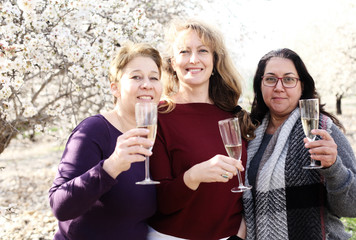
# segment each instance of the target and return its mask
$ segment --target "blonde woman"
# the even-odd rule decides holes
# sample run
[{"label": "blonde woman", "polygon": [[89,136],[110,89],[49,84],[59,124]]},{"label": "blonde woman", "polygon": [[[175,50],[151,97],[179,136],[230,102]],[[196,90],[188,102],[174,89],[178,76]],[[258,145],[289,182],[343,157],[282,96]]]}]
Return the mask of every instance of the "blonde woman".
[{"label": "blonde woman", "polygon": [[[157,187],[158,209],[156,214],[150,221],[149,239],[227,239],[232,236],[237,237],[242,218],[242,210],[241,193],[231,193],[231,188],[237,185],[238,181],[236,176],[237,168],[242,171],[246,160],[246,143],[253,135],[253,126],[249,119],[249,115],[237,105],[241,92],[241,79],[230,58],[220,33],[212,27],[202,22],[194,20],[174,22],[166,35],[170,49],[166,64],[166,74],[163,78],[165,82],[165,100],[161,105],[161,113],[159,117],[157,137],[151,160],[151,172],[155,180],[162,182]],[[218,128],[218,120],[239,116],[241,125],[243,137],[242,163],[227,156]],[[238,235],[244,237],[242,230]]]}]

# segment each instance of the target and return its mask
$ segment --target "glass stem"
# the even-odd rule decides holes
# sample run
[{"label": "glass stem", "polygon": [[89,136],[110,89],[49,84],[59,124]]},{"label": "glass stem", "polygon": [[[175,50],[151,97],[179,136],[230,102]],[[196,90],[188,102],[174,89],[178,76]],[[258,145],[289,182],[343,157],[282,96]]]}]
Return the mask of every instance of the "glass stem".
[{"label": "glass stem", "polygon": [[148,180],[150,179],[149,168],[149,158],[150,157],[146,156],[145,165],[145,179]]},{"label": "glass stem", "polygon": [[312,158],[311,159],[311,164],[309,165],[313,166],[316,166],[315,160]]},{"label": "glass stem", "polygon": [[243,186],[243,184],[241,174],[239,170],[237,170],[237,175],[239,183],[239,186]]}]

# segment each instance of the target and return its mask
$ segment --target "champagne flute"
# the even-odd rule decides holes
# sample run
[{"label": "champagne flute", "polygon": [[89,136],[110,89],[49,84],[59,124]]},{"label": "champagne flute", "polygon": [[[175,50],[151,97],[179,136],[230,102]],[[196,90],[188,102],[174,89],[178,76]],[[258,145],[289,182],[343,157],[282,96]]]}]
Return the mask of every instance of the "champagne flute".
[{"label": "champagne flute", "polygon": [[[239,125],[238,118],[230,118],[228,119],[222,120],[218,122],[220,132],[226,151],[230,157],[234,158],[237,160],[241,160],[242,146],[241,134]],[[248,185],[246,186],[244,185],[242,179],[240,171],[237,168],[237,175],[239,183],[239,186],[232,188],[231,191],[235,193],[238,192],[243,192],[252,188],[253,187]]]},{"label": "champagne flute", "polygon": [[[301,116],[301,119],[304,132],[309,142],[315,141],[316,135],[311,134],[311,130],[316,129],[318,129],[319,119],[319,100],[317,99],[302,99],[304,100],[299,100],[299,104]],[[315,161],[315,160],[311,158],[311,162],[310,165],[302,167],[305,169],[318,169],[323,167]]]},{"label": "champagne flute", "polygon": [[[149,135],[148,133],[147,138],[153,141],[155,141],[156,134],[157,128],[157,105],[156,103],[146,102],[139,102],[141,103],[136,103],[135,108],[135,112],[136,124],[138,128],[145,128],[149,130]],[[136,184],[145,185],[155,184],[159,184],[159,182],[158,181],[154,181],[150,178],[149,167],[149,156],[146,156],[145,165],[145,179],[139,182],[136,182]],[[149,150],[152,150],[152,147],[150,147]]]}]

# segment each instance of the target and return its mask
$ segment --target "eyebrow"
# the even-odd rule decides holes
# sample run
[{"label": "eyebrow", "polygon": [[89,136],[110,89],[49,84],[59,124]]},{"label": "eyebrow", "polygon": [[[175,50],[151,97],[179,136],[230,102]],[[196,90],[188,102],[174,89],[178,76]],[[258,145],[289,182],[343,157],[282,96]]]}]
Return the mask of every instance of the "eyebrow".
[{"label": "eyebrow", "polygon": [[[182,49],[186,48],[191,49],[191,47],[190,46],[182,45],[181,46],[177,46],[177,47],[179,50]],[[209,48],[209,46],[203,44],[196,47],[199,48],[203,48],[201,47],[208,48]]]},{"label": "eyebrow", "polygon": [[[141,73],[142,71],[143,70],[137,69],[130,72],[131,73]],[[150,73],[155,73],[159,74],[159,72],[157,71],[150,71]]]},{"label": "eyebrow", "polygon": [[[292,72],[288,72],[288,73],[283,74],[283,76],[291,74],[296,75],[296,74]],[[269,74],[272,75],[276,76],[278,74],[276,74],[272,72],[270,73],[266,73],[265,75]]]}]

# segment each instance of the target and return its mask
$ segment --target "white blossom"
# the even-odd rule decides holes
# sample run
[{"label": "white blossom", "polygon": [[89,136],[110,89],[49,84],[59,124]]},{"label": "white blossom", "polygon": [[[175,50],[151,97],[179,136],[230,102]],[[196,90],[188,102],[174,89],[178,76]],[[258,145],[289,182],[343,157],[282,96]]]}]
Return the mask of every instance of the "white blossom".
[{"label": "white blossom", "polygon": [[26,13],[32,13],[32,12],[35,8],[36,0],[17,0],[17,3],[20,9]]},{"label": "white blossom", "polygon": [[24,82],[22,77],[18,76],[17,76],[13,82],[12,84],[15,90],[19,90],[21,86],[22,86]]},{"label": "white blossom", "polygon": [[35,107],[30,103],[26,103],[23,107],[24,109],[23,116],[27,118],[31,117],[35,115],[36,115],[37,111]]},{"label": "white blossom", "polygon": [[0,100],[4,99],[8,99],[12,93],[10,86],[6,84],[4,84],[0,90]]},{"label": "white blossom", "polygon": [[39,124],[36,124],[34,127],[34,131],[38,133],[43,131],[43,126]]},{"label": "white blossom", "polygon": [[[165,14],[170,6],[176,6],[175,1],[165,0],[140,1],[136,0],[107,0],[103,1],[91,0],[2,0],[0,10],[0,108],[2,120],[6,116],[6,121],[10,123],[20,116],[22,121],[31,122],[29,129],[40,129],[35,126],[44,124],[41,119],[51,117],[51,124],[57,124],[66,129],[71,129],[77,121],[87,117],[89,113],[97,113],[112,106],[112,98],[107,77],[110,62],[121,44],[128,40],[136,42],[147,42],[155,46],[161,42],[163,25],[159,21],[163,17],[169,19]],[[148,17],[146,13],[147,9],[153,9],[157,11]],[[174,12],[182,10],[175,7]],[[6,104],[11,110],[3,108]],[[179,0],[181,7],[185,3]]]}]

